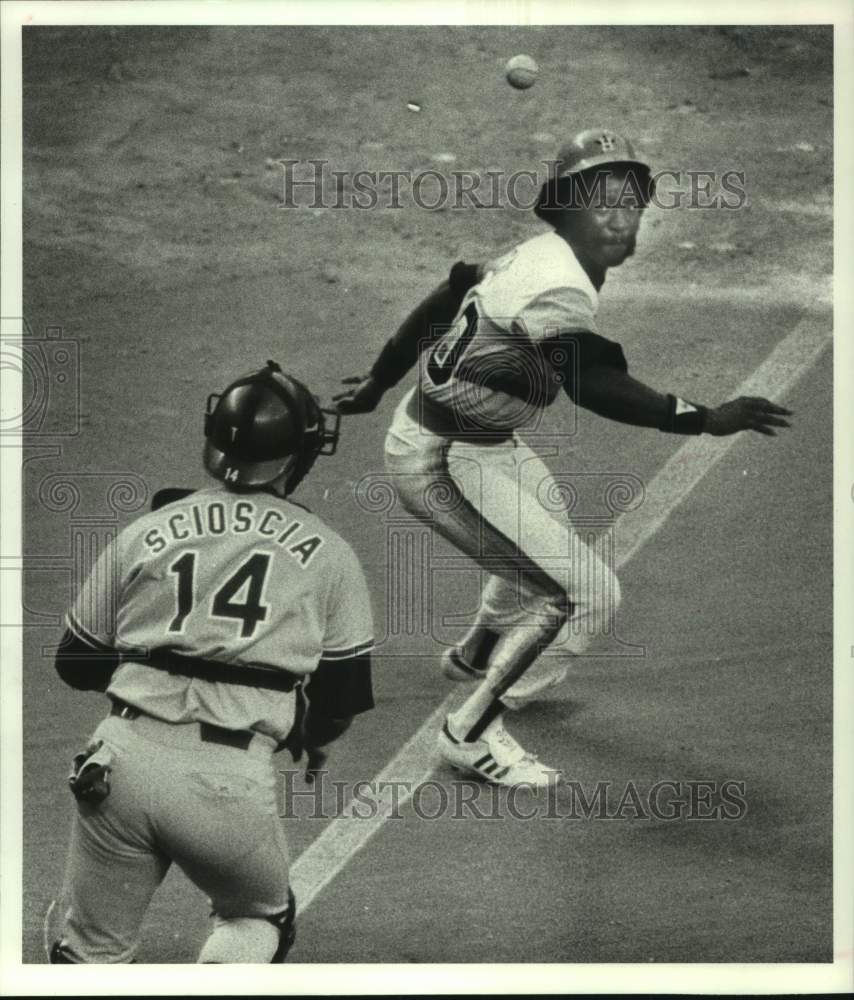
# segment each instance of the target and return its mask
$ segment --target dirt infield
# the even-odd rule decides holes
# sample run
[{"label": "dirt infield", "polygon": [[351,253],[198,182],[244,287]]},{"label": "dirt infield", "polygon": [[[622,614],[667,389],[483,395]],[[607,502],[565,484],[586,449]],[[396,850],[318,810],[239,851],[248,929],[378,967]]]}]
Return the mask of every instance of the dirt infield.
[{"label": "dirt infield", "polygon": [[[24,29],[24,308],[33,332],[56,326],[79,348],[79,434],[30,437],[25,472],[25,643],[24,960],[42,962],[42,916],[60,881],[72,803],[64,783],[70,753],[104,711],[103,700],[70,692],[54,677],[48,652],[74,584],[73,539],[89,509],[64,507],[48,478],[84,480],[87,488],[129,476],[146,488],[201,484],[200,435],[205,396],[237,373],[275,357],[328,399],[342,376],[362,372],[405,313],[460,258],[480,260],[541,229],[533,214],[510,206],[421,208],[406,194],[397,208],[310,207],[307,187],[287,209],[283,161],[328,160],[328,171],[541,172],[561,142],[582,127],[602,124],[632,136],[659,170],[743,172],[747,203],[736,210],[651,208],[643,222],[637,256],[609,278],[602,292],[601,332],[622,343],[634,375],[712,405],[725,399],[801,321],[831,327],[827,301],[832,271],[832,31],[824,28],[102,28]],[[831,961],[832,469],[832,368],[829,352],[807,371],[787,402],[796,412],[794,430],[774,441],[744,437],[670,516],[655,538],[624,568],[621,634],[647,651],[645,657],[591,656],[556,697],[513,720],[521,737],[587,787],[712,779],[744,782],[747,812],[735,822],[423,820],[409,807],[361,851],[304,914],[293,959],[302,962]],[[352,781],[378,773],[447,693],[435,667],[435,631],[394,631],[387,592],[387,524],[355,503],[352,487],[365,473],[381,471],[382,438],[400,386],[374,415],[345,421],[340,455],[319,464],[299,496],[351,540],[365,566],[375,599],[377,709],[344,738],[333,760],[334,777]],[[548,412],[542,433],[562,446],[554,465],[569,474],[626,472],[647,484],[682,442],[582,415],[570,447],[557,439],[571,408],[562,402]],[[140,960],[191,962],[207,928],[205,900],[174,871],[156,897]],[[443,581],[434,619],[473,604],[477,576],[463,571]],[[528,92],[510,90],[500,68],[517,51],[535,56],[542,75]],[[328,823],[303,817],[285,821],[296,858]],[[126,523],[143,498],[133,497],[104,532]],[[327,196],[350,194],[329,172]],[[341,914],[358,923],[358,934],[341,934]]]}]

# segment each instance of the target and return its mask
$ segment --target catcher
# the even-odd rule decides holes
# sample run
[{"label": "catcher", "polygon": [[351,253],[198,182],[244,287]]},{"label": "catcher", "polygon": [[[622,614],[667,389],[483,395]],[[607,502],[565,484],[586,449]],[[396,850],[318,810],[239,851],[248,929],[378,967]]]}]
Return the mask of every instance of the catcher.
[{"label": "catcher", "polygon": [[551,230],[518,245],[483,267],[456,263],[448,279],[415,309],[385,346],[368,376],[343,380],[352,387],[337,398],[340,413],[366,413],[419,360],[419,380],[398,405],[385,443],[386,465],[405,507],[466,553],[489,574],[476,620],[462,640],[441,655],[442,672],[453,680],[478,682],[473,694],[447,718],[438,739],[440,756],[457,768],[501,784],[547,785],[556,772],[521,747],[502,724],[504,708],[519,706],[564,678],[566,669],[555,656],[538,659],[570,621],[573,625],[563,649],[577,656],[618,607],[621,591],[612,569],[576,535],[568,519],[543,508],[541,497],[559,492],[549,470],[520,436],[564,390],[574,404],[616,421],[669,433],[729,435],[746,429],[773,436],[791,412],[762,398],[741,398],[710,408],[653,389],[631,377],[621,346],[599,334],[596,318],[599,294],[609,268],[619,266],[634,253],[641,218],[654,190],[650,168],[624,138],[605,129],[582,132],[561,149],[534,212]]},{"label": "catcher", "polygon": [[85,749],[75,757],[69,783],[77,801],[58,934],[48,955],[52,963],[116,963],[133,961],[148,903],[173,861],[210,897],[215,921],[198,959],[203,963],[283,962],[295,937],[295,900],[288,883],[288,852],[277,810],[272,754],[287,745],[298,760],[305,746],[311,770],[324,762],[325,748],[348,728],[354,715],[372,708],[370,655],[372,632],[370,604],[363,573],[351,548],[319,518],[289,498],[319,455],[333,453],[338,437],[338,416],[321,410],[305,386],[270,362],[207,401],[204,466],[219,483],[209,489],[161,491],[157,507],[126,528],[102,555],[67,617],[67,630],[55,664],[62,679],[76,689],[106,691],[111,709]]}]

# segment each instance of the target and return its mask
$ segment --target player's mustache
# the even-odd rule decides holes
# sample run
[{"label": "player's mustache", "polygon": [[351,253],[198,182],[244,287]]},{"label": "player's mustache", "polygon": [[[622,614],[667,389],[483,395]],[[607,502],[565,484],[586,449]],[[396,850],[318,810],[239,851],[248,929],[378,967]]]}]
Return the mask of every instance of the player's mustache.
[{"label": "player's mustache", "polygon": [[610,247],[620,247],[626,250],[627,255],[631,255],[635,252],[637,240],[635,236],[616,238],[602,241],[602,245]]}]

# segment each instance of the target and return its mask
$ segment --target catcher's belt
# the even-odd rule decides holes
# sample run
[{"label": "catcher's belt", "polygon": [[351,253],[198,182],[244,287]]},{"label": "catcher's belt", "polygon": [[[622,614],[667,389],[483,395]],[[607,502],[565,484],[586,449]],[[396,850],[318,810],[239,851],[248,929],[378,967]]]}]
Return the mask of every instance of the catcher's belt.
[{"label": "catcher's belt", "polygon": [[286,670],[276,670],[201,658],[180,653],[170,648],[165,647],[147,650],[133,651],[122,651],[120,655],[121,661],[144,665],[176,675],[223,683],[290,692],[302,681],[303,677]]},{"label": "catcher's belt", "polygon": [[[205,722],[196,723],[199,731],[199,739],[203,742],[219,744],[242,750],[247,750],[255,734],[250,730],[231,730]],[[129,720],[133,720],[147,714],[137,708],[126,703],[119,699],[112,698],[111,716],[117,716]]]}]

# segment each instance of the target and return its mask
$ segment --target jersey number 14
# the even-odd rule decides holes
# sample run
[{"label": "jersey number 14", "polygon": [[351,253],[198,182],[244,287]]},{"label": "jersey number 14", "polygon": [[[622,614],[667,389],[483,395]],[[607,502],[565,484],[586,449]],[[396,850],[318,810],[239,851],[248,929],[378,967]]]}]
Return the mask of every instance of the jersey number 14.
[{"label": "jersey number 14", "polygon": [[[259,624],[267,618],[268,606],[261,603],[266,578],[272,556],[268,553],[255,552],[216,590],[210,605],[209,617],[237,619],[241,622],[240,638],[250,638]],[[176,576],[176,613],[167,630],[172,633],[183,632],[186,618],[192,613],[195,603],[196,551],[188,551],[170,565],[169,571]],[[244,590],[243,600],[234,600]]]}]

